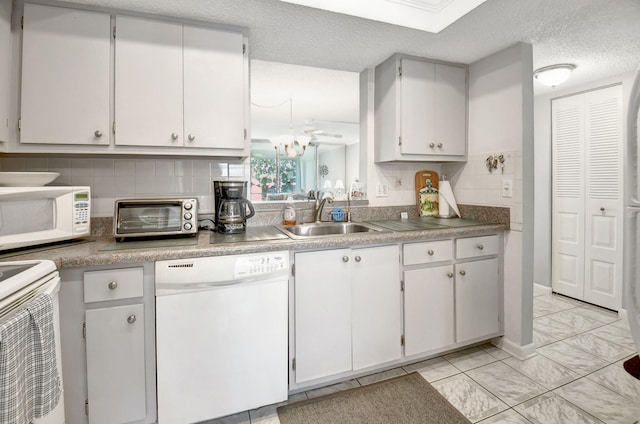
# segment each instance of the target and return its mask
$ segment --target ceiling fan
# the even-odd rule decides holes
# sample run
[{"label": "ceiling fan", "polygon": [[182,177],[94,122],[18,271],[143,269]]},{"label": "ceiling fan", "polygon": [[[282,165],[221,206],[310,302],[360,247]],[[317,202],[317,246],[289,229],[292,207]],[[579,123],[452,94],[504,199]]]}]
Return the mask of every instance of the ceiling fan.
[{"label": "ceiling fan", "polygon": [[[333,133],[317,128],[314,120],[305,121],[303,128],[303,132],[309,136],[310,136],[312,141],[317,140],[317,136],[329,137],[336,138],[342,138],[344,135],[337,133]],[[326,121],[329,122],[334,122],[332,121]]]}]

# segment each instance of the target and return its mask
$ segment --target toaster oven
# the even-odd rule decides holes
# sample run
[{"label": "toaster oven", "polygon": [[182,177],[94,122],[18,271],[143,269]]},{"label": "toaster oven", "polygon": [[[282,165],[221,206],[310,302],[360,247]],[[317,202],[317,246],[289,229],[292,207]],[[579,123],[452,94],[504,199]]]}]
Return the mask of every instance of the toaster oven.
[{"label": "toaster oven", "polygon": [[115,201],[114,222],[114,238],[121,240],[134,237],[189,236],[195,236],[198,230],[197,207],[197,198],[150,198],[148,199],[120,199]]}]

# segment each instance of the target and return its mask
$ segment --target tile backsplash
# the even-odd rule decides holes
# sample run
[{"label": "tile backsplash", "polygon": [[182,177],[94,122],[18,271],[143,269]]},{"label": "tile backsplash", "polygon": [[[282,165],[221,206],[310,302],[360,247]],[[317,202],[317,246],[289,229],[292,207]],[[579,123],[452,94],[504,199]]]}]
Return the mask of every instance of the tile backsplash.
[{"label": "tile backsplash", "polygon": [[[451,183],[455,198],[457,203],[487,206],[498,206],[510,208],[511,229],[522,230],[522,191],[523,187],[522,170],[522,155],[520,151],[504,151],[502,152],[490,152],[469,156],[467,163],[443,165],[442,172],[447,175]],[[501,154],[505,157],[504,170],[500,166],[490,172],[486,165],[487,156]],[[503,180],[512,180],[512,197],[503,197]]]},{"label": "tile backsplash", "polygon": [[92,217],[107,217],[113,215],[114,200],[119,198],[165,196],[175,196],[180,197],[193,196],[198,198],[200,212],[207,213],[213,212],[212,181],[216,179],[235,179],[247,180],[249,173],[248,161],[208,158],[159,158],[137,157],[115,157],[103,158],[76,156],[72,157],[49,155],[45,156],[5,156],[0,159],[0,171],[59,172],[60,176],[50,185],[89,185],[92,190]]}]

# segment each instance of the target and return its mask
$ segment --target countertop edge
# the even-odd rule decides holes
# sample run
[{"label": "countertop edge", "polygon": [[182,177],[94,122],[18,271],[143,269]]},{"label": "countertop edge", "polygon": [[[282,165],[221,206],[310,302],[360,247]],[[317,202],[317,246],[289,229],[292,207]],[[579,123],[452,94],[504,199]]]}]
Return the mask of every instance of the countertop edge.
[{"label": "countertop edge", "polygon": [[27,252],[4,259],[2,261],[45,259],[53,260],[59,269],[142,263],[163,260],[255,253],[282,250],[310,250],[379,245],[434,239],[473,236],[506,231],[504,224],[487,224],[465,227],[395,232],[391,230],[351,235],[346,235],[312,238],[304,240],[283,239],[249,242],[209,244],[210,234],[208,230],[198,232],[197,244],[184,246],[103,251],[99,250],[113,241],[113,237],[97,237],[95,241],[69,246],[64,246],[36,252]]}]

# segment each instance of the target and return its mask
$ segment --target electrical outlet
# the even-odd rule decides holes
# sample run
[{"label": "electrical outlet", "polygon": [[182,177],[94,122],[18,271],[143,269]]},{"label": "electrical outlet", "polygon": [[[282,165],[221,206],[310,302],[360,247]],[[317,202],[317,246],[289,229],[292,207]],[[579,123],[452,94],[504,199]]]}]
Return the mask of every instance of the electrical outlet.
[{"label": "electrical outlet", "polygon": [[377,184],[376,197],[388,197],[389,193],[388,192],[388,185],[386,184],[379,184],[381,183]]},{"label": "electrical outlet", "polygon": [[509,178],[503,178],[502,183],[502,197],[505,198],[512,198],[513,196],[513,180]]}]

